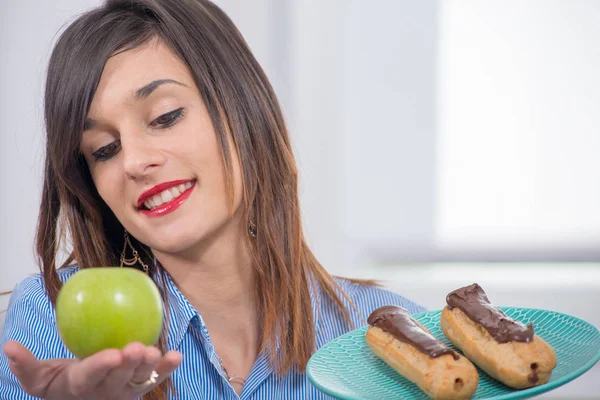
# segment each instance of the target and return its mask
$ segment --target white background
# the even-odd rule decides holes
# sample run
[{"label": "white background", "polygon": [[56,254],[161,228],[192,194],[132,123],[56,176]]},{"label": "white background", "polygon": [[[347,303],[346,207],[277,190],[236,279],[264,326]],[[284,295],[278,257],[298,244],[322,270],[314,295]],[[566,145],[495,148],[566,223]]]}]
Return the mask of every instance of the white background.
[{"label": "white background", "polygon": [[[301,203],[308,242],[328,270],[335,274],[382,278],[388,286],[430,308],[440,308],[447,290],[476,280],[482,284],[496,303],[548,308],[578,315],[600,326],[600,316],[591,306],[600,302],[600,156],[600,2],[592,0],[458,1],[358,0],[219,0],[220,4],[237,24],[270,77],[284,108],[301,174]],[[10,290],[18,280],[37,271],[32,247],[40,195],[43,148],[42,97],[46,62],[57,33],[76,13],[101,3],[93,0],[17,1],[0,0],[0,217],[0,290]],[[582,397],[600,389],[591,372],[556,394]],[[8,298],[0,298],[0,309],[5,309]]]}]

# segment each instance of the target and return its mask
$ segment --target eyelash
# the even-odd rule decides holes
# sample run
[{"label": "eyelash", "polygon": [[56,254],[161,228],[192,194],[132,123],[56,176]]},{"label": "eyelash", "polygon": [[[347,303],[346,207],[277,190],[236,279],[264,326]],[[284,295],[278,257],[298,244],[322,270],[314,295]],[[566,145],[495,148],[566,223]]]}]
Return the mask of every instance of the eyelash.
[{"label": "eyelash", "polygon": [[[170,127],[176,123],[184,114],[184,108],[180,108],[162,115],[155,119],[151,124],[153,127],[159,125],[158,129],[165,129]],[[168,121],[164,123],[158,123],[157,121],[164,117],[168,118]]]},{"label": "eyelash", "polygon": [[[173,126],[184,114],[184,108],[180,108],[162,115],[155,119],[150,125],[159,129],[167,129]],[[120,140],[118,140],[100,148],[91,154],[95,161],[104,161],[109,159],[115,155],[120,148]],[[167,118],[167,121],[163,123],[157,122],[162,119]]]},{"label": "eyelash", "polygon": [[111,143],[98,149],[92,154],[95,161],[104,161],[109,159],[116,154],[120,146],[120,140]]}]

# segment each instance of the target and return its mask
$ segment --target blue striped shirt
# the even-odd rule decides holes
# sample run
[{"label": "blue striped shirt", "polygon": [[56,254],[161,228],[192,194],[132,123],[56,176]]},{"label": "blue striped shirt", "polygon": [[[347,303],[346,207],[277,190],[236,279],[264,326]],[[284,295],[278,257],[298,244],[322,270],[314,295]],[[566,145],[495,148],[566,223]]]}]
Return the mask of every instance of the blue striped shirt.
[{"label": "blue striped shirt", "polygon": [[[244,400],[275,399],[330,399],[330,397],[318,391],[309,381],[306,374],[294,368],[284,376],[276,376],[264,352],[259,354],[240,396],[236,393],[227,380],[220,364],[208,331],[201,316],[167,276],[166,285],[171,320],[168,329],[167,350],[178,350],[184,355],[182,363],[174,372],[172,376],[178,399],[240,399]],[[54,310],[45,290],[40,274],[23,280],[16,286],[10,300],[3,330],[0,336],[0,347],[10,340],[14,340],[29,348],[38,359],[65,358],[75,358],[62,342],[57,329]],[[316,332],[316,345],[317,349],[337,337],[351,330],[365,325],[368,315],[379,306],[393,304],[403,306],[412,313],[424,311],[422,307],[392,292],[376,287],[355,284],[343,279],[336,280],[355,304],[359,314],[351,306],[349,310],[353,327],[348,327],[340,318],[331,300],[319,289],[312,291],[311,296]],[[0,351],[0,400],[34,399],[21,389],[15,376],[10,372],[5,354]],[[59,270],[59,278],[64,282],[77,271],[77,266]]]}]

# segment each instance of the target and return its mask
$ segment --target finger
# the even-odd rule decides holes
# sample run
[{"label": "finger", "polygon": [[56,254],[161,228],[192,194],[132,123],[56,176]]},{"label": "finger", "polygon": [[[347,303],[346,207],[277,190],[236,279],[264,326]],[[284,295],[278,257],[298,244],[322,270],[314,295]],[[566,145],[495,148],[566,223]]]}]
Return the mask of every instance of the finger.
[{"label": "finger", "polygon": [[74,393],[79,394],[91,393],[99,383],[104,381],[108,375],[112,370],[117,368],[123,363],[123,359],[121,355],[121,351],[116,349],[107,349],[92,355],[80,361],[76,367],[70,369],[69,374],[69,383]]},{"label": "finger", "polygon": [[131,382],[140,383],[147,381],[151,375],[153,371],[155,371],[160,361],[161,361],[162,355],[159,349],[155,347],[147,347],[145,350],[143,360],[133,373],[130,379]]},{"label": "finger", "polygon": [[164,381],[181,363],[183,358],[182,354],[177,351],[170,351],[164,355],[162,359],[155,369],[158,374],[157,385]]},{"label": "finger", "polygon": [[145,347],[142,343],[130,343],[123,349],[121,353],[123,361],[121,365],[110,372],[103,381],[99,382],[99,389],[104,388],[101,390],[118,393],[122,392],[126,384],[131,380],[135,370],[140,366],[144,359]]}]

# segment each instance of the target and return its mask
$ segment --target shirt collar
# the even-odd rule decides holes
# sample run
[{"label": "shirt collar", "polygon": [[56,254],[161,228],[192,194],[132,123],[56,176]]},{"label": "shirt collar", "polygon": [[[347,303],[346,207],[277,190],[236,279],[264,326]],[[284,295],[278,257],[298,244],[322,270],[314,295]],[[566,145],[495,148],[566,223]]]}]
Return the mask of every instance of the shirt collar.
[{"label": "shirt collar", "polygon": [[167,342],[168,350],[174,350],[178,349],[193,319],[197,317],[203,331],[206,331],[206,327],[202,317],[179,290],[168,273],[161,269],[157,274],[158,279],[156,279],[159,283],[163,283],[166,290],[165,296],[168,307],[165,311],[165,321],[168,325],[168,332]]}]

